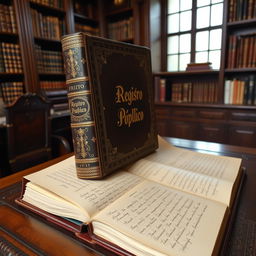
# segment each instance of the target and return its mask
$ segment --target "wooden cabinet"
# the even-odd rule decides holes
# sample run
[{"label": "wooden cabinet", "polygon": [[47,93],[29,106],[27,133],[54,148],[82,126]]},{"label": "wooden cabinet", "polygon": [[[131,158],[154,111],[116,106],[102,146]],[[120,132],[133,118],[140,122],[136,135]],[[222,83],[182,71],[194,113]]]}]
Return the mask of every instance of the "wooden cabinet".
[{"label": "wooden cabinet", "polygon": [[157,125],[158,131],[161,136],[166,136],[182,138],[215,142],[233,145],[252,147],[256,147],[256,107],[252,106],[237,106],[227,105],[194,104],[188,105],[189,104],[156,103],[156,109]]}]

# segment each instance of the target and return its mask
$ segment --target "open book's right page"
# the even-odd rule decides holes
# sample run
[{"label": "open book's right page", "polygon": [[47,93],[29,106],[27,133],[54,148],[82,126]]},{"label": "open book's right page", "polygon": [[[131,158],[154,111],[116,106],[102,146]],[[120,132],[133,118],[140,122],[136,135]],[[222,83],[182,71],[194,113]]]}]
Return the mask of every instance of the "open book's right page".
[{"label": "open book's right page", "polygon": [[241,159],[232,157],[220,156],[205,154],[175,147],[170,144],[163,139],[159,137],[159,149],[154,153],[138,161],[129,167],[128,171],[132,173],[160,183],[167,186],[217,201],[229,206],[232,198],[232,190],[239,173],[241,163]]}]

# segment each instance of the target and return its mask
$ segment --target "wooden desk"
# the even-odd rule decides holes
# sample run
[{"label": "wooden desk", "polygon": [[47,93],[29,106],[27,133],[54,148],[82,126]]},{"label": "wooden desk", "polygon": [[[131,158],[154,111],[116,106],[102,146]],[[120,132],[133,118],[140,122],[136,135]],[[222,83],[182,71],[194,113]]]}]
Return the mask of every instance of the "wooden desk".
[{"label": "wooden desk", "polygon": [[[13,200],[19,196],[21,187],[20,182],[23,176],[41,169],[59,161],[66,157],[62,157],[53,160],[0,180],[0,196],[1,200],[0,209],[0,254],[6,255],[2,252],[11,252],[10,255],[44,255],[65,256],[98,255],[107,254],[106,250],[101,252],[100,248],[91,248],[67,232],[52,224],[47,223],[45,220],[16,205]],[[231,234],[227,241],[225,249],[221,255],[243,256],[256,255],[256,164],[256,149],[250,148],[224,145],[220,144],[169,138],[168,140],[177,146],[191,149],[197,151],[209,153],[213,154],[228,155],[236,157],[241,157],[243,160],[242,165],[246,167],[246,177],[241,192],[238,206]]]}]

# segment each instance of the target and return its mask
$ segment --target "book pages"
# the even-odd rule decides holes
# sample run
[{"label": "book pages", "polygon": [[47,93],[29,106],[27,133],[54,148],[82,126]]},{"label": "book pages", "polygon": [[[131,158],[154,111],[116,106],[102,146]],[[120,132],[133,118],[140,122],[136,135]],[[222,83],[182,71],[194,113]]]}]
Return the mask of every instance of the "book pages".
[{"label": "book pages", "polygon": [[[93,224],[94,233],[134,253],[137,244],[130,241],[134,238],[139,243],[145,246],[139,255],[155,255],[150,253],[151,249],[167,255],[197,256],[200,248],[200,255],[211,255],[225,214],[226,208],[223,204],[211,201],[168,188],[159,184],[148,181],[141,183],[94,217]],[[113,229],[130,238],[127,240],[120,235],[111,236]],[[119,239],[114,238],[119,236]]]},{"label": "book pages", "polygon": [[143,180],[138,176],[125,172],[119,172],[113,175],[109,176],[102,180],[86,180],[77,178],[74,157],[71,157],[55,165],[49,167],[41,171],[25,176],[29,181],[45,189],[54,193],[77,206],[79,208],[84,208],[90,217],[104,208],[134,186]]},{"label": "book pages", "polygon": [[138,161],[128,169],[129,172],[170,187],[194,194],[203,197],[221,202],[227,205],[229,205],[231,198],[233,183],[226,180],[222,180],[214,177],[205,175],[200,173],[196,173],[191,171],[184,170],[170,166],[155,162],[150,161],[145,159],[142,159]]},{"label": "book pages", "polygon": [[234,182],[238,174],[241,162],[241,158],[238,158],[207,154],[197,152],[172,146],[172,145],[163,139],[159,137],[159,149],[154,153],[144,158],[153,162],[156,162],[181,169],[186,170],[192,171],[196,173],[199,173],[217,178],[226,180]]}]

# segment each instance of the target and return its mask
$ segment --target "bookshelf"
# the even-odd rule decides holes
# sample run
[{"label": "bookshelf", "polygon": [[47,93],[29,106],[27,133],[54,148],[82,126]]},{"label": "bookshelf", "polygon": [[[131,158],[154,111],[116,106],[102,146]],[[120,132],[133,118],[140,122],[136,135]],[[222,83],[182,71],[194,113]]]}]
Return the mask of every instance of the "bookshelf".
[{"label": "bookshelf", "polygon": [[16,14],[14,9],[14,5],[12,1],[0,1],[0,63],[0,67],[1,83],[0,87],[1,91],[1,95],[5,104],[9,104],[15,100],[19,95],[23,94],[24,89],[24,85],[23,78],[24,80],[23,71],[23,66],[21,56],[21,50],[18,31],[17,26],[16,18]]},{"label": "bookshelf", "polygon": [[101,16],[103,20],[103,24],[102,28],[103,36],[108,37],[108,38],[125,42],[132,43],[140,45],[148,46],[150,45],[149,32],[149,16],[150,2],[146,0],[122,0],[108,0],[102,1],[103,4],[102,9]]},{"label": "bookshelf", "polygon": [[89,1],[84,5],[83,1],[79,0],[81,1],[76,0],[74,6],[75,32],[81,31],[94,35],[98,36],[100,35],[99,26],[99,22],[98,13],[96,10],[99,10],[98,3],[94,1]]},{"label": "bookshelf", "polygon": [[129,26],[129,35],[125,37],[113,37],[116,39],[132,43],[144,45],[149,45],[148,18],[148,1],[128,0],[123,0],[121,5],[116,9],[115,1],[91,0],[58,0],[54,1],[46,0],[0,0],[0,68],[2,95],[4,95],[8,92],[8,99],[5,104],[11,104],[20,93],[29,92],[35,92],[43,95],[55,105],[54,97],[59,103],[61,98],[67,102],[67,97],[65,100],[65,80],[60,39],[62,35],[81,31],[100,36],[113,38],[110,31],[110,24],[117,22],[120,26],[121,22],[125,27]]},{"label": "bookshelf", "polygon": [[154,72],[156,109],[157,115],[159,133],[164,136],[169,136],[199,140],[204,140],[229,144],[254,147],[256,146],[256,117],[255,113],[256,107],[256,24],[256,7],[253,1],[241,1],[232,0],[228,1],[224,1],[224,13],[222,39],[221,61],[220,70],[199,70],[179,72]]}]

